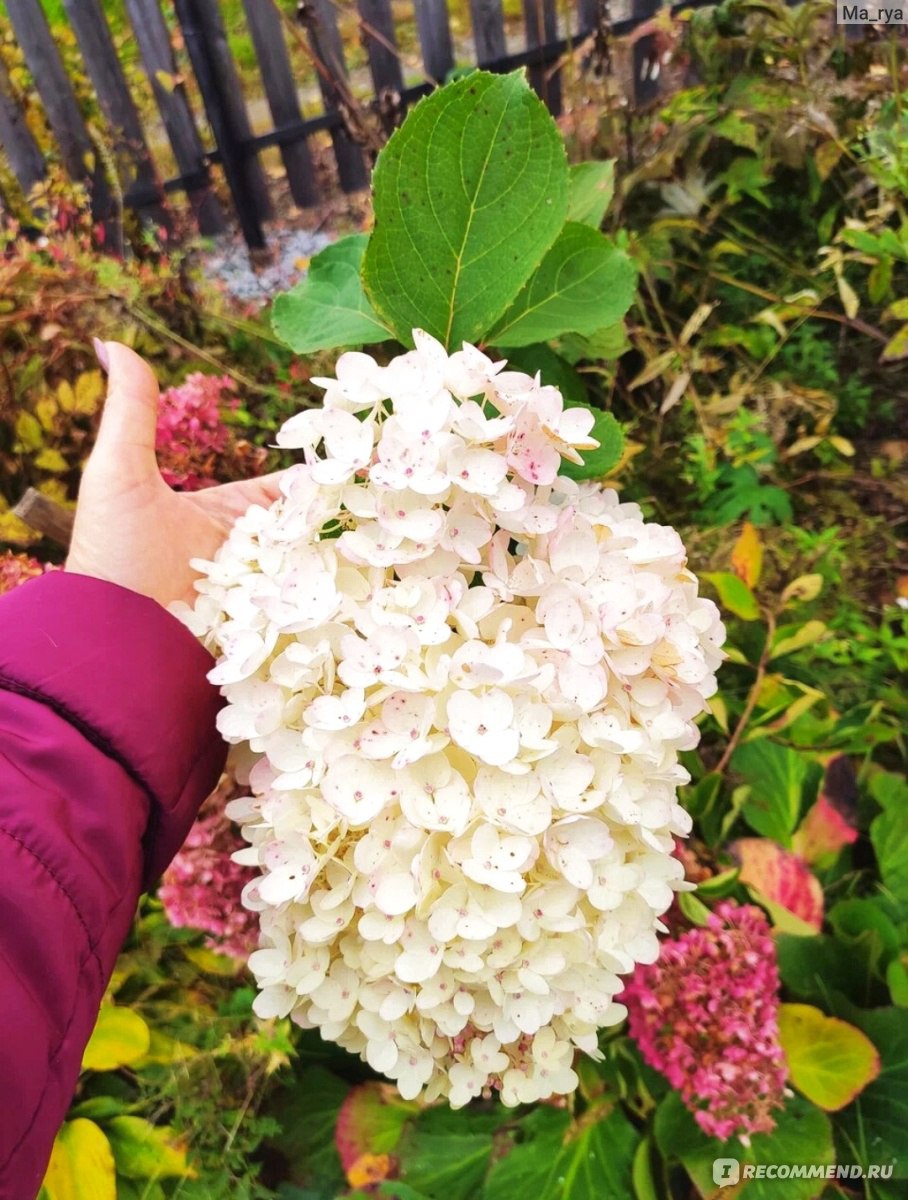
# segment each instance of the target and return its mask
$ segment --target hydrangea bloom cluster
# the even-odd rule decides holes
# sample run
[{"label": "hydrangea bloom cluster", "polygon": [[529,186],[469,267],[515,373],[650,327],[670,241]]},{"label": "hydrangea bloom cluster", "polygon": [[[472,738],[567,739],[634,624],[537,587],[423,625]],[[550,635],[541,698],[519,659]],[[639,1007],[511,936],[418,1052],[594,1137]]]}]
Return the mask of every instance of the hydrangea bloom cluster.
[{"label": "hydrangea bloom cluster", "polygon": [[223,419],[223,408],[236,408],[240,400],[230,394],[236,385],[230,377],[192,373],[181,384],[167,389],[162,393],[158,418],[156,444],[162,476],[169,485],[185,491],[196,491],[215,484],[214,468],[217,457],[226,450],[230,439],[230,431]]},{"label": "hydrangea bloom cluster", "polygon": [[657,958],[659,919],[684,881],[672,847],[692,822],[676,801],[676,787],[688,779],[676,756],[698,740],[693,720],[712,691],[724,633],[716,606],[700,597],[676,531],[651,523],[610,489],[558,476],[562,460],[594,446],[592,413],[564,406],[560,391],[466,346],[450,355],[432,337],[415,330],[415,349],[382,366],[363,353],[343,354],[325,388],[323,407],[293,416],[278,434],[279,445],[303,451],[272,508],[252,507],[236,525],[214,563],[199,563],[201,596],[184,618],[220,657],[211,675],[229,701],[218,722],[224,738],[252,749],[251,796],[229,806],[251,846],[237,857],[262,873],[245,891],[245,903],[260,914],[262,946],[249,960],[261,989],[255,1007],[260,1016],[286,1016],[361,1055],[407,1096],[446,1097],[457,1107],[493,1087],[511,1105],[573,1090],[575,1047],[596,1054],[597,1028],[623,1019],[620,973]]},{"label": "hydrangea bloom cluster", "polygon": [[158,894],[170,923],[178,927],[188,926],[208,933],[206,944],[216,951],[243,960],[254,950],[256,943],[256,917],[241,904],[242,890],[254,875],[250,869],[234,862],[231,856],[244,845],[236,829],[224,813],[227,798],[236,793],[236,784],[230,776],[225,775],[216,791],[206,801],[182,848],[164,874]]},{"label": "hydrangea bloom cluster", "polygon": [[759,908],[726,902],[717,907],[706,926],[691,929],[676,939],[664,942],[658,963],[638,966],[621,999],[629,1010],[629,1028],[646,1062],[665,1075],[706,1133],[724,1140],[737,1133],[745,1143],[751,1134],[774,1129],[773,1110],[782,1106],[787,1071],[778,1030],[778,974],[775,949],[766,918]]}]

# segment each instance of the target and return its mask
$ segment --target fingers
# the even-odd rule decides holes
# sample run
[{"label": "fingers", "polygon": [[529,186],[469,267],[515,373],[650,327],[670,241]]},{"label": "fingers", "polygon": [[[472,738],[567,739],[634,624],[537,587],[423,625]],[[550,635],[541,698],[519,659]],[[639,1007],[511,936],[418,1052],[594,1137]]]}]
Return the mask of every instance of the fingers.
[{"label": "fingers", "polygon": [[108,368],[108,390],[93,458],[98,458],[103,465],[127,466],[132,472],[156,474],[155,445],[159,395],[159,388],[151,367],[133,351],[120,343],[108,342],[103,344]]},{"label": "fingers", "polygon": [[257,478],[208,488],[194,494],[194,500],[210,510],[215,510],[233,519],[239,517],[252,505],[256,504],[267,507],[281,495],[280,483],[288,471],[282,470]]}]

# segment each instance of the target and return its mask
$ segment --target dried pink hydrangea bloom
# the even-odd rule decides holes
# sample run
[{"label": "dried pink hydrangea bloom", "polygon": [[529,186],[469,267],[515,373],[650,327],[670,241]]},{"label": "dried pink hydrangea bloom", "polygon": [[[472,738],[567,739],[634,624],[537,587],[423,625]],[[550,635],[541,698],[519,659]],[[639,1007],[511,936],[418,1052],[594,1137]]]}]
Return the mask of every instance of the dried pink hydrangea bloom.
[{"label": "dried pink hydrangea bloom", "polygon": [[158,894],[169,920],[176,927],[186,926],[207,932],[206,945],[219,952],[244,961],[257,945],[257,917],[241,906],[242,890],[254,876],[253,870],[233,862],[232,855],[245,844],[224,812],[224,805],[235,789],[234,781],[225,775],[219,787],[205,803],[182,848],[164,875]]},{"label": "dried pink hydrangea bloom", "polygon": [[167,483],[184,491],[194,491],[211,486],[218,481],[213,477],[216,458],[227,449],[230,439],[230,431],[223,418],[223,410],[237,408],[238,398],[229,394],[236,387],[229,377],[192,373],[178,386],[166,389],[162,394],[157,427],[157,448],[162,475]]},{"label": "dried pink hydrangea bloom", "polygon": [[49,569],[54,569],[32,557],[7,551],[0,554],[0,595],[11,591],[16,587],[32,578],[42,575]]},{"label": "dried pink hydrangea bloom", "polygon": [[629,1029],[647,1063],[665,1075],[706,1133],[724,1140],[737,1133],[745,1143],[750,1134],[771,1131],[775,1125],[773,1110],[782,1106],[787,1071],[778,1030],[779,981],[775,948],[765,916],[756,906],[741,906],[729,901],[718,906],[705,927],[694,928],[663,944],[658,962],[639,965],[620,999],[628,1008]]}]

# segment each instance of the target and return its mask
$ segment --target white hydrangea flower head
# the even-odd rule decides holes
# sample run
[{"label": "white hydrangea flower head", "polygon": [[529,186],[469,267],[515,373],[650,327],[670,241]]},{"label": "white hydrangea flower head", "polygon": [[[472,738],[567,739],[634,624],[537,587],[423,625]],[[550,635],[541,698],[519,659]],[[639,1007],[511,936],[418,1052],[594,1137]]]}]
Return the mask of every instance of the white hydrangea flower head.
[{"label": "white hydrangea flower head", "polygon": [[253,507],[239,520],[213,562],[201,563],[198,603],[181,615],[219,658],[211,676],[227,698],[218,723],[223,737],[252,751],[251,796],[230,807],[250,846],[236,857],[260,870],[244,901],[260,914],[261,947],[249,960],[260,989],[254,1008],[261,1017],[287,1016],[343,1046],[395,1081],[404,1097],[446,1098],[457,1107],[494,1088],[506,1104],[528,1103],[575,1088],[574,1050],[596,1054],[597,1030],[623,1019],[620,975],[656,958],[659,919],[685,882],[673,846],[692,826],[675,793],[688,778],[677,756],[698,741],[694,720],[714,690],[724,633],[716,605],[700,597],[676,531],[650,522],[609,488],[559,476],[560,463],[594,447],[592,413],[564,406],[560,392],[468,346],[451,355],[425,332],[414,331],[415,349],[382,366],[362,352],[341,355],[320,409],[303,411],[283,425],[277,443],[302,452],[271,508]]}]

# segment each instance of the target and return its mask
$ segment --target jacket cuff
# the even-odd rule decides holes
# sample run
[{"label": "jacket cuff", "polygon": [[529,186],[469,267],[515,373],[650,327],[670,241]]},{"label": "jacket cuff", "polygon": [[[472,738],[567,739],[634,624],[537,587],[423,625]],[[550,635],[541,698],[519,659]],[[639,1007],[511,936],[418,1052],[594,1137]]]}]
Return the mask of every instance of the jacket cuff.
[{"label": "jacket cuff", "polygon": [[108,582],[60,571],[27,582],[0,599],[0,622],[6,635],[0,640],[0,688],[18,691],[44,703],[74,724],[93,745],[118,762],[146,793],[151,805],[145,838],[146,886],[160,874],[182,843],[202,801],[216,785],[227,751],[216,731],[216,715],[223,702],[206,677],[213,664],[211,656],[179,621],[153,600]]}]

